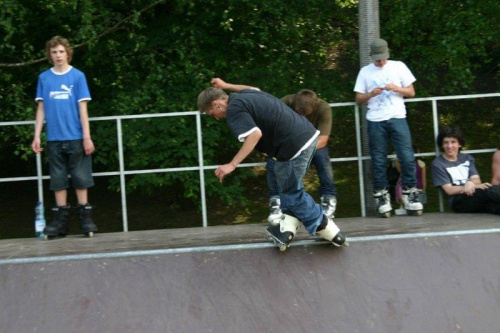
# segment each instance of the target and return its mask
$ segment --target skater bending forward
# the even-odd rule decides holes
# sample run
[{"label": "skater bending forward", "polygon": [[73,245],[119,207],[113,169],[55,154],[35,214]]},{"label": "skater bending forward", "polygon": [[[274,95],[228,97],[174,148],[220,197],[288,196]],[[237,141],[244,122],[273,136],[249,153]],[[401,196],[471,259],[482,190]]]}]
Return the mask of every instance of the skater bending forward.
[{"label": "skater bending forward", "polygon": [[[238,152],[229,163],[219,166],[214,173],[221,183],[225,176],[229,174],[255,149],[276,160],[274,169],[277,179],[282,210],[284,214],[279,223],[268,228],[268,232],[279,245],[281,250],[285,250],[293,238],[301,222],[309,234],[313,235],[317,233],[321,237],[331,241],[335,246],[347,245],[345,238],[333,221],[324,214],[321,206],[315,203],[312,197],[305,192],[302,181],[316,148],[317,140],[319,133],[309,121],[292,110],[277,98],[250,86],[230,84],[216,77],[211,82],[212,86],[199,93],[197,103],[199,110],[218,120],[226,118],[229,129],[243,145]],[[223,90],[228,90],[236,92],[228,96]]]},{"label": "skater bending forward", "polygon": [[92,207],[88,202],[88,188],[93,186],[91,155],[94,151],[94,145],[90,133],[87,103],[91,98],[84,73],[70,65],[73,52],[67,39],[55,35],[46,45],[46,56],[53,67],[39,74],[36,96],[37,106],[34,138],[32,142],[32,150],[37,154],[43,151],[40,137],[45,120],[46,123],[47,147],[47,155],[50,172],[50,188],[55,194],[56,206],[52,208],[53,220],[43,231],[46,237],[67,236],[69,229],[68,224],[70,212],[70,207],[67,202],[68,174],[70,174],[78,202],[78,218],[81,231],[86,235],[92,237],[97,228],[92,219]]},{"label": "skater bending forward", "polygon": [[440,188],[448,197],[450,205],[453,211],[457,213],[488,213],[500,215],[500,185],[493,185],[489,183],[482,183],[475,165],[475,160],[471,155],[462,153],[460,151],[465,142],[463,135],[460,129],[456,128],[445,127],[440,132],[437,138],[437,145],[443,149],[443,154],[435,159],[432,164],[432,172],[433,182],[435,186]]}]

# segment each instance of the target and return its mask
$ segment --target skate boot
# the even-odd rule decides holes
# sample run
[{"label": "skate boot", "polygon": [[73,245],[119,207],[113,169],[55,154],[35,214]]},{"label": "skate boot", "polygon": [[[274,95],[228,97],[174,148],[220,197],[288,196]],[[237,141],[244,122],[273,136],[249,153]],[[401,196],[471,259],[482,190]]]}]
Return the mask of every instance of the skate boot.
[{"label": "skate boot", "polygon": [[297,231],[301,224],[299,220],[291,215],[283,214],[280,220],[279,224],[273,225],[267,228],[267,238],[272,241],[277,245],[282,252],[286,250],[289,246]]},{"label": "skate boot", "polygon": [[88,237],[93,237],[95,232],[97,231],[97,228],[93,221],[92,216],[92,209],[93,209],[91,205],[87,203],[88,204],[82,205],[78,205],[78,219],[80,228],[83,234]]},{"label": "skate boot", "polygon": [[316,232],[317,235],[331,242],[334,246],[338,247],[343,246],[348,247],[349,243],[346,238],[335,223],[334,223],[332,219],[325,215],[323,218],[322,227],[325,223],[327,225],[323,229]]},{"label": "skate boot", "polygon": [[334,218],[334,214],[336,210],[336,208],[337,200],[335,196],[328,196],[324,195],[326,196],[321,196],[321,206],[323,207],[324,213],[324,214],[332,219]]},{"label": "skate boot", "polygon": [[270,209],[270,213],[267,219],[268,223],[271,225],[278,225],[280,222],[281,218],[283,215],[283,213],[280,207],[280,200],[279,196],[273,196],[272,198],[271,196],[269,203]]},{"label": "skate boot", "polygon": [[46,239],[57,237],[64,237],[68,234],[69,230],[68,224],[69,220],[70,206],[56,206],[51,208],[53,216],[53,221],[48,225],[44,228],[43,233]]},{"label": "skate boot", "polygon": [[377,212],[380,217],[384,217],[389,218],[391,215],[392,208],[390,195],[387,189],[383,189],[374,193],[373,195],[375,199],[375,202],[377,206]]},{"label": "skate boot", "polygon": [[410,188],[408,187],[404,187],[402,191],[402,199],[404,206],[404,210],[405,208],[409,216],[410,215],[414,215],[418,216],[422,215],[423,211],[423,206],[421,202],[419,200],[419,190],[415,187]]}]

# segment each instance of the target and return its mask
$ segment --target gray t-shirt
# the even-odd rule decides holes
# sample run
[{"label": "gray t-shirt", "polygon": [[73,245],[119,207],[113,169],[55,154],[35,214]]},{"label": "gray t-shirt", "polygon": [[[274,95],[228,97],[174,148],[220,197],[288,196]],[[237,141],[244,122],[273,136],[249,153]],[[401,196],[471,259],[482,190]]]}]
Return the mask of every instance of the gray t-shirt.
[{"label": "gray t-shirt", "polygon": [[[435,187],[440,187],[447,184],[451,184],[453,186],[463,186],[471,176],[478,175],[478,172],[475,165],[475,160],[471,155],[459,153],[456,161],[453,162],[446,159],[441,155],[432,162],[432,173],[433,183]],[[454,197],[448,197],[450,204],[452,203]]]}]

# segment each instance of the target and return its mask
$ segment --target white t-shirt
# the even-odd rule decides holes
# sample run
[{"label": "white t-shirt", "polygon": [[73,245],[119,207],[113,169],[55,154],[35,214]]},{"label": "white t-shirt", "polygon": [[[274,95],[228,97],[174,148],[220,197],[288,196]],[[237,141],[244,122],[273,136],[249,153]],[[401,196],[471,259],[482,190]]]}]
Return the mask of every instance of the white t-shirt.
[{"label": "white t-shirt", "polygon": [[[376,66],[372,63],[362,68],[359,73],[355,84],[354,91],[365,94],[378,87],[383,87],[390,83],[394,84],[401,87],[407,87],[417,80],[408,68],[403,62],[388,60],[386,64],[381,68]],[[383,93],[368,100],[368,106],[367,119],[370,121],[384,121],[393,118],[406,118],[406,110],[404,102],[404,97],[399,93],[383,90]]]}]

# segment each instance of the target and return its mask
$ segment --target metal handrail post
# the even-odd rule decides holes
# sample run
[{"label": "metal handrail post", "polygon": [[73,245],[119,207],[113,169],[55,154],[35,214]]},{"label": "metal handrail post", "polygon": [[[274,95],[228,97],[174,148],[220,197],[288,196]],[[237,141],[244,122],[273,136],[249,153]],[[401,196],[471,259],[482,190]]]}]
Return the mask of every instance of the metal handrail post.
[{"label": "metal handrail post", "polygon": [[122,207],[122,211],[123,231],[128,233],[128,222],[127,207],[126,192],[125,175],[124,170],[125,172],[124,159],[123,149],[122,130],[122,123],[120,118],[116,119],[117,123],[117,133],[118,147],[119,163],[120,185],[121,197]]},{"label": "metal handrail post", "polygon": [[44,202],[43,187],[43,183],[42,164],[41,153],[39,153],[34,155],[36,155],[37,179],[38,185],[38,200],[43,203]]},{"label": "metal handrail post", "polygon": [[355,121],[356,131],[356,137],[358,168],[359,185],[360,191],[361,215],[362,217],[366,217],[365,195],[364,190],[364,178],[362,153],[361,138],[361,127],[360,123],[361,123],[359,114],[360,110],[358,105],[356,104],[354,108]]},{"label": "metal handrail post", "polygon": [[[436,156],[437,158],[440,154],[440,148],[437,144],[436,139],[439,133],[439,123],[438,112],[437,101],[436,99],[432,99],[432,111],[433,117],[434,137],[434,141]],[[441,190],[438,190],[439,206],[440,212],[444,212],[444,204],[443,195]]]},{"label": "metal handrail post", "polygon": [[200,194],[202,209],[202,215],[203,227],[208,227],[207,210],[206,204],[205,185],[204,170],[203,147],[202,135],[201,118],[201,113],[196,115],[197,136],[198,152],[199,167],[200,185]]}]

